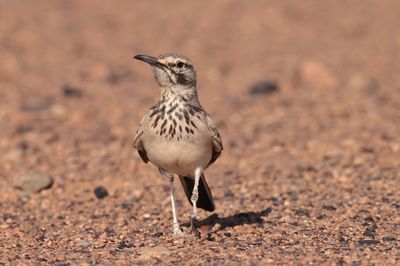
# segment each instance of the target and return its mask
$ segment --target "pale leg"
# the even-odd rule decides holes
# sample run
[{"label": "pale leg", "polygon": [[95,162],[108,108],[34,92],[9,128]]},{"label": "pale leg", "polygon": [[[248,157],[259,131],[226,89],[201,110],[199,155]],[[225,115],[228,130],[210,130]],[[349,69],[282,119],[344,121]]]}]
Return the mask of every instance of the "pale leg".
[{"label": "pale leg", "polygon": [[181,231],[179,223],[177,217],[175,200],[174,185],[173,187],[174,176],[160,168],[160,174],[163,176],[168,178],[170,183],[169,182],[170,188],[170,197],[172,210],[173,218],[173,234],[177,236],[181,236],[185,234]]},{"label": "pale leg", "polygon": [[193,207],[193,210],[191,222],[191,227],[193,227],[193,223],[198,217],[197,207],[198,195],[198,191],[199,181],[202,174],[202,169],[201,167],[197,167],[195,170],[195,181],[192,193],[191,199]]}]

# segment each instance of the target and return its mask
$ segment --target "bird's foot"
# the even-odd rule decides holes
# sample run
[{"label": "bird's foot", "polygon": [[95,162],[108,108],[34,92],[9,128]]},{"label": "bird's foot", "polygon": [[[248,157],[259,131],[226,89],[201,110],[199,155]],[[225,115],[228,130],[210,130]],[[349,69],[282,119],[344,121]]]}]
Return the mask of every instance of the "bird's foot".
[{"label": "bird's foot", "polygon": [[187,235],[180,229],[175,229],[173,233],[173,236],[178,237],[184,237]]},{"label": "bird's foot", "polygon": [[190,232],[194,232],[196,227],[196,223],[200,217],[199,217],[197,213],[193,213],[190,218]]},{"label": "bird's foot", "polygon": [[174,222],[173,227],[173,236],[180,237],[186,236],[186,235],[180,228],[179,224],[175,224]]}]

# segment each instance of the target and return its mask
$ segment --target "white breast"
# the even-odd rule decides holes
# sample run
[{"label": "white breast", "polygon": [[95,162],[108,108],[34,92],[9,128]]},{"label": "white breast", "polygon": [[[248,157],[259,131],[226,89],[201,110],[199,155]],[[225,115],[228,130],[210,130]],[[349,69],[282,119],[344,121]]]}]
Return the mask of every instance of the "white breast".
[{"label": "white breast", "polygon": [[165,138],[157,136],[152,141],[144,142],[144,147],[150,160],[153,164],[166,170],[167,171],[178,175],[193,176],[194,170],[200,166],[204,169],[211,159],[212,151],[212,143],[203,138],[183,139],[179,141],[175,140],[166,140]]}]

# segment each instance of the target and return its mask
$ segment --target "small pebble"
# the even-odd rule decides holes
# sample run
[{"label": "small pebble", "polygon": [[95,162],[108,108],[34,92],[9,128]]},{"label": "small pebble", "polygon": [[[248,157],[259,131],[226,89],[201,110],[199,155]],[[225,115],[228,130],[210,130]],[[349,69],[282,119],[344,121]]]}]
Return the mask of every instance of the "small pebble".
[{"label": "small pebble", "polygon": [[108,196],[108,192],[105,187],[101,186],[99,186],[95,188],[94,191],[95,194],[98,199],[102,199]]},{"label": "small pebble", "polygon": [[364,221],[368,223],[373,223],[374,221],[374,219],[370,216],[369,216],[365,218],[364,217]]},{"label": "small pebble", "polygon": [[299,192],[296,190],[292,190],[294,191],[290,191],[289,194],[290,200],[295,201],[299,200],[298,199]]},{"label": "small pebble", "polygon": [[317,88],[333,88],[338,85],[338,81],[334,74],[321,62],[317,61],[311,59],[304,62],[300,65],[299,70],[299,76],[301,81],[306,85],[311,86]]},{"label": "small pebble", "polygon": [[105,230],[104,230],[107,236],[114,235],[115,233],[114,229],[110,227],[106,227]]},{"label": "small pebble", "polygon": [[121,80],[123,77],[124,76],[120,73],[118,73],[114,71],[110,71],[106,79],[106,81],[110,84],[118,84]]},{"label": "small pebble", "polygon": [[80,240],[79,243],[80,246],[86,248],[90,246],[91,244],[89,241],[85,240]]},{"label": "small pebble", "polygon": [[18,177],[15,183],[15,187],[21,189],[25,191],[37,193],[44,189],[49,188],[51,187],[53,183],[53,178],[48,175],[43,173],[35,172],[31,172]]},{"label": "small pebble", "polygon": [[233,235],[229,232],[225,232],[224,234],[226,237],[230,237]]},{"label": "small pebble", "polygon": [[395,237],[391,236],[386,236],[388,237],[383,237],[383,240],[386,241],[394,241],[397,239]]},{"label": "small pebble", "polygon": [[279,90],[279,86],[274,82],[270,81],[264,81],[256,84],[251,87],[249,93],[252,95],[263,95],[270,94]]},{"label": "small pebble", "polygon": [[375,245],[381,242],[377,241],[379,240],[369,239],[361,239],[363,240],[359,240],[358,243],[358,244],[363,246],[366,245]]},{"label": "small pebble", "polygon": [[154,237],[160,238],[159,237],[163,236],[163,232],[157,232],[153,234],[153,238]]},{"label": "small pebble", "polygon": [[323,205],[323,207],[322,205],[323,209],[331,211],[336,211],[337,209],[335,206],[331,205]]},{"label": "small pebble", "polygon": [[134,244],[126,242],[127,241],[123,240],[119,243],[118,248],[120,250],[127,248],[131,248],[135,245]]},{"label": "small pebble", "polygon": [[82,97],[82,90],[78,88],[67,85],[63,85],[62,88],[63,95],[66,97],[74,97],[78,98]]},{"label": "small pebble", "polygon": [[129,211],[132,209],[133,205],[134,204],[128,203],[122,203],[121,208],[122,206],[122,209]]},{"label": "small pebble", "polygon": [[363,235],[368,237],[375,238],[376,231],[376,227],[372,226],[373,227],[367,227],[364,232]]},{"label": "small pebble", "polygon": [[30,196],[28,194],[24,193],[18,196],[18,200],[25,203],[26,202],[30,200]]},{"label": "small pebble", "polygon": [[297,209],[293,211],[295,212],[294,213],[299,216],[305,216],[310,217],[310,215],[309,211],[302,209]]}]

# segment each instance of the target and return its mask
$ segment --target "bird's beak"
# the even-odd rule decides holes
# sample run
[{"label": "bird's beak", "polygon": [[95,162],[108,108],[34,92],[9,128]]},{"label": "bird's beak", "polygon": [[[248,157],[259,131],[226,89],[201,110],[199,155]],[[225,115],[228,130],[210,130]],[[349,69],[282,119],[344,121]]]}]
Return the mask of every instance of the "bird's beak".
[{"label": "bird's beak", "polygon": [[137,59],[145,62],[153,66],[162,68],[166,66],[160,62],[159,62],[158,58],[152,56],[144,55],[137,55],[133,57],[135,58],[133,59]]}]

